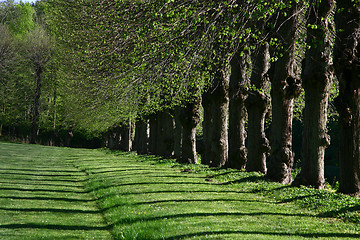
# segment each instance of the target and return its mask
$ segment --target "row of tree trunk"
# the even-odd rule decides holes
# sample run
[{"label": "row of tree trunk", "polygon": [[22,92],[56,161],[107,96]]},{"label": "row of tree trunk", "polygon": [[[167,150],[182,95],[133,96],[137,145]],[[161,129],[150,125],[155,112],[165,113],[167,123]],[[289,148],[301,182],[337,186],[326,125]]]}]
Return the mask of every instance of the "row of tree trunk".
[{"label": "row of tree trunk", "polygon": [[111,128],[109,128],[107,132],[103,133],[102,139],[103,143],[103,146],[113,150],[132,151],[133,147],[133,143],[134,141],[133,137],[135,129],[134,128],[134,124],[130,121],[126,121],[128,122],[125,122],[121,125],[116,125]]},{"label": "row of tree trunk", "polygon": [[[228,167],[264,173],[271,179],[281,183],[312,186],[319,189],[324,187],[324,155],[326,147],[331,143],[327,131],[327,111],[330,87],[335,73],[339,81],[340,91],[336,104],[339,114],[340,138],[339,154],[340,160],[340,191],[349,194],[360,194],[360,68],[358,39],[360,13],[355,4],[342,2],[337,4],[339,9],[347,9],[347,11],[337,11],[335,18],[336,28],[341,30],[336,38],[334,58],[333,54],[333,37],[334,21],[330,18],[334,11],[334,0],[328,0],[312,5],[306,13],[306,21],[299,21],[300,5],[294,1],[287,15],[278,16],[282,27],[271,35],[280,39],[282,50],[278,60],[270,67],[270,53],[274,53],[267,43],[261,44],[251,53],[245,49],[235,54],[229,64],[220,65],[214,75],[213,83],[204,93],[201,98],[197,97],[172,111],[168,110],[162,111],[136,123],[135,142],[134,146],[139,154],[153,154],[165,157],[174,157],[185,163],[197,163],[196,138],[196,127],[200,121],[200,103],[204,110],[203,130],[204,146],[201,162],[213,167]],[[301,83],[305,92],[304,129],[303,133],[302,164],[301,172],[293,182],[291,175],[294,159],[292,144],[293,101],[302,92]],[[296,45],[299,38],[300,23],[307,27],[307,48],[301,68],[296,55],[299,50]],[[270,142],[264,132],[266,118],[270,113],[270,101],[272,118]],[[246,118],[248,118],[246,134]],[[244,145],[247,137],[247,147]],[[268,97],[271,82],[271,91]]]}]

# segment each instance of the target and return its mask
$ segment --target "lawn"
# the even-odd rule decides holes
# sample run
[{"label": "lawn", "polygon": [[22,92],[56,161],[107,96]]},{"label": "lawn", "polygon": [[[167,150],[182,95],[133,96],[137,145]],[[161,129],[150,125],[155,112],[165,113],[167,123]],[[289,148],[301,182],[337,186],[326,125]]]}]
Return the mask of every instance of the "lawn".
[{"label": "lawn", "polygon": [[[166,160],[150,156],[138,156],[134,153],[111,152],[106,150],[94,150],[58,148],[19,144],[0,143],[0,239],[112,239],[208,239],[358,239],[360,235],[360,227],[356,219],[358,207],[358,199],[343,196],[339,196],[331,191],[315,191],[304,188],[295,189],[267,182],[261,174],[232,170],[210,169],[206,166],[180,165],[171,160]],[[328,206],[336,197],[342,204],[335,202]],[[348,216],[350,211],[351,217],[340,219],[335,217]]]},{"label": "lawn", "polygon": [[73,162],[69,156],[74,152],[70,149],[18,144],[0,143],[0,239],[14,239],[18,240],[29,239],[112,239],[102,213],[98,208],[93,194],[87,187],[87,181],[88,177],[86,173],[74,167]]}]

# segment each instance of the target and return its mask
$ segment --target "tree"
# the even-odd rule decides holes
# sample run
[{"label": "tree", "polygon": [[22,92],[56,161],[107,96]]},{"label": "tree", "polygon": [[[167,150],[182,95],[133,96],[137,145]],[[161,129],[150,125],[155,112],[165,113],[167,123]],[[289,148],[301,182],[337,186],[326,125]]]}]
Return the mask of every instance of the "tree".
[{"label": "tree", "polygon": [[251,79],[251,86],[249,90],[248,97],[245,102],[248,114],[248,147],[249,153],[246,168],[247,171],[254,171],[261,172],[265,174],[267,173],[266,158],[269,154],[270,150],[269,142],[265,134],[265,118],[270,106],[270,98],[266,92],[269,86],[268,71],[270,63],[269,44],[266,42],[256,48],[252,55],[253,66],[250,81]]},{"label": "tree", "polygon": [[301,83],[297,72],[295,48],[298,37],[299,21],[298,17],[301,10],[302,5],[294,0],[285,5],[285,9],[278,11],[278,22],[275,23],[275,32],[273,38],[276,38],[279,42],[278,58],[272,67],[274,72],[270,76],[271,84],[272,120],[270,144],[271,142],[271,152],[269,160],[269,165],[267,175],[272,180],[285,184],[292,182],[291,171],[294,159],[294,154],[292,148],[292,129],[293,107],[293,99],[300,94],[301,87]]},{"label": "tree", "polygon": [[188,102],[185,102],[184,106],[180,109],[179,119],[181,124],[182,130],[181,153],[180,157],[180,161],[184,163],[192,163],[197,164],[198,162],[197,158],[196,143],[196,128],[200,121],[200,116],[201,96],[196,96]]},{"label": "tree", "polygon": [[134,144],[135,142],[135,148],[138,154],[148,154],[149,152],[149,128],[148,119],[140,119],[136,122],[135,127],[135,139]]},{"label": "tree", "polygon": [[[2,124],[8,125],[11,129],[10,139],[18,137],[18,140],[28,141],[28,130],[31,117],[31,110],[33,103],[32,98],[34,85],[28,76],[31,74],[31,70],[28,64],[27,58],[23,55],[24,51],[25,41],[28,32],[32,30],[35,25],[34,20],[34,10],[30,4],[14,4],[14,1],[7,1],[0,4],[1,10],[1,17],[2,25],[5,24],[12,39],[11,45],[15,48],[16,46],[16,53],[12,56],[16,58],[16,64],[12,64],[11,68],[4,72],[3,79],[6,83],[6,87],[7,93],[4,99],[7,103],[3,110],[6,111],[6,116]],[[3,41],[7,41],[9,35],[4,37]]]},{"label": "tree", "polygon": [[202,158],[202,163],[206,164],[213,167],[220,167],[225,165],[228,160],[228,133],[227,129],[228,123],[229,91],[229,66],[218,66],[213,81],[212,85],[203,95],[202,99],[203,99],[202,103],[204,110],[203,133],[204,131],[204,155]]},{"label": "tree", "polygon": [[40,107],[40,101],[42,82],[42,75],[46,66],[49,61],[51,57],[51,52],[52,44],[51,40],[43,28],[39,27],[34,30],[27,35],[25,46],[26,56],[31,62],[33,66],[34,70],[35,83],[36,87],[35,88],[33,108],[32,125],[31,129],[30,142],[32,143],[36,143],[36,138],[38,127],[38,122]]},{"label": "tree", "polygon": [[178,161],[182,161],[181,156],[182,158],[182,146],[183,132],[183,128],[181,123],[181,119],[182,107],[178,106],[174,108],[174,120],[175,124],[174,135],[174,156]]},{"label": "tree", "polygon": [[245,100],[247,96],[247,88],[249,76],[250,69],[249,62],[249,51],[242,51],[244,52],[239,52],[234,55],[231,61],[231,72],[229,86],[229,128],[228,132],[229,144],[229,160],[227,166],[232,168],[241,169],[245,168],[245,166],[247,159],[247,150],[245,146],[246,134],[245,128],[247,112],[245,106]]},{"label": "tree", "polygon": [[11,90],[13,87],[11,81],[9,80],[9,76],[12,68],[14,68],[16,57],[16,52],[14,43],[14,39],[9,30],[7,25],[0,23],[0,37],[1,35],[0,42],[0,83],[1,87],[0,94],[1,103],[0,126],[0,136],[2,135],[2,131],[3,123],[7,122],[6,118],[7,114],[8,106],[10,104],[11,98],[10,96],[12,95]]},{"label": "tree", "polygon": [[336,107],[339,114],[339,155],[340,177],[340,187],[339,191],[343,193],[358,195],[360,194],[360,106],[360,50],[359,38],[360,26],[360,5],[359,1],[337,1],[337,11],[335,17],[336,31],[337,29],[334,54],[334,60],[335,72],[339,82],[339,95],[335,100]]},{"label": "tree", "polygon": [[174,151],[174,120],[172,115],[172,111],[168,110],[164,110],[157,113],[157,132],[156,136],[157,136],[155,151],[155,154],[166,158],[170,158],[173,157]]},{"label": "tree", "polygon": [[325,181],[324,174],[324,156],[326,147],[330,144],[330,139],[327,133],[327,112],[330,89],[333,78],[332,53],[333,43],[332,35],[334,30],[332,15],[335,5],[334,0],[328,0],[324,1],[315,1],[310,4],[307,15],[307,48],[303,65],[302,82],[305,92],[304,128],[303,133],[301,167],[301,172],[297,176],[293,184],[297,186],[301,185],[312,186],[319,189],[324,188]]},{"label": "tree", "polygon": [[0,40],[0,72],[4,74],[9,72],[9,66],[14,62],[15,56],[15,49],[14,43],[13,45],[14,40],[9,30],[7,25],[3,24],[0,24],[0,30],[2,38]]}]

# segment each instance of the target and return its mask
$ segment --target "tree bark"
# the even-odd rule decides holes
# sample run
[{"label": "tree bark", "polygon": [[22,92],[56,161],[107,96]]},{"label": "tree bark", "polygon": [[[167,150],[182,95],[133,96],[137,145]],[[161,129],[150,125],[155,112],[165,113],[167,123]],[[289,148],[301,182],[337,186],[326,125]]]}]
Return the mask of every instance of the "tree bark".
[{"label": "tree bark", "polygon": [[248,150],[249,150],[246,168],[247,171],[257,171],[266,174],[267,172],[266,159],[270,152],[270,146],[265,134],[265,118],[270,106],[270,97],[266,95],[265,91],[267,90],[269,82],[267,73],[269,68],[269,45],[266,43],[265,45],[259,46],[253,54],[253,65],[251,79],[251,83],[252,87],[249,91],[248,97],[245,103],[248,114]]},{"label": "tree bark", "polygon": [[120,128],[121,133],[120,144],[120,148],[124,151],[128,152],[132,150],[132,141],[133,125],[131,121],[129,119],[127,122],[123,123],[123,124]]},{"label": "tree bark", "polygon": [[158,123],[157,132],[158,130],[157,136],[158,138],[156,150],[156,155],[163,156],[161,157],[169,158],[173,157],[174,151],[174,120],[172,116],[168,110],[167,110],[160,112],[158,115]]},{"label": "tree bark", "polygon": [[137,121],[136,124],[135,134],[136,150],[139,155],[142,154],[148,154],[149,150],[148,151],[149,139],[149,129],[148,120],[145,120],[144,119]]},{"label": "tree bark", "polygon": [[181,121],[183,132],[183,138],[181,152],[181,162],[186,163],[193,163],[197,164],[198,162],[197,158],[196,143],[196,128],[200,121],[200,112],[201,98],[197,97],[192,101],[186,103],[184,108],[181,109],[180,121]]},{"label": "tree bark", "polygon": [[158,133],[158,129],[157,131],[158,125],[158,114],[153,113],[149,118],[150,131],[149,140],[149,148],[150,154],[156,155],[157,154],[156,149],[157,149]]},{"label": "tree bark", "polygon": [[203,106],[204,113],[202,125],[203,129],[203,145],[204,149],[203,154],[201,158],[201,162],[202,164],[210,166],[211,160],[211,139],[213,128],[211,127],[212,125],[212,121],[213,121],[211,113],[211,101],[207,101],[206,95],[210,93],[204,93],[203,96],[202,106]]},{"label": "tree bark", "polygon": [[216,167],[220,167],[225,165],[228,159],[228,134],[227,130],[229,99],[229,71],[228,67],[224,67],[215,73],[213,84],[203,95],[204,119],[203,132],[204,130],[204,156],[202,159],[202,163],[208,164],[209,166]]},{"label": "tree bark", "polygon": [[334,58],[335,72],[339,81],[339,95],[336,100],[335,104],[339,113],[339,156],[340,178],[340,186],[339,191],[346,194],[360,195],[360,77],[360,46],[359,42],[360,22],[360,3],[356,1],[337,1],[338,10],[335,19],[337,31],[337,36],[335,44],[335,51]]},{"label": "tree bark", "polygon": [[179,161],[181,161],[181,157],[182,151],[181,153],[183,138],[183,129],[180,118],[181,118],[181,113],[182,109],[179,105],[179,107],[176,107],[174,111],[174,120],[175,124],[174,135],[174,157]]},{"label": "tree bark", "polygon": [[122,135],[121,132],[121,127],[117,126],[113,126],[109,131],[109,144],[108,148],[112,150],[120,150],[121,148]]},{"label": "tree bark", "polygon": [[292,0],[291,6],[288,10],[286,16],[281,14],[279,22],[281,25],[278,34],[278,38],[283,50],[277,61],[273,64],[274,72],[270,79],[272,84],[271,92],[272,102],[271,148],[267,175],[270,179],[285,184],[292,183],[291,171],[293,164],[294,154],[292,150],[292,129],[293,107],[293,99],[299,95],[301,91],[301,85],[296,73],[295,45],[297,40],[298,18],[298,3]]},{"label": "tree bark", "polygon": [[36,86],[34,98],[33,113],[31,131],[30,138],[30,142],[31,144],[35,144],[36,142],[37,133],[38,129],[38,123],[40,104],[41,89],[42,83],[41,79],[42,75],[43,69],[41,66],[37,65],[35,67],[35,76]]},{"label": "tree bark", "polygon": [[306,50],[305,60],[302,77],[305,94],[304,126],[303,133],[302,150],[301,167],[301,171],[292,184],[298,186],[303,185],[308,186],[312,186],[318,189],[324,188],[325,181],[324,172],[324,158],[325,150],[330,143],[330,138],[327,134],[327,115],[328,101],[331,84],[333,78],[332,63],[332,46],[331,31],[333,27],[330,18],[334,8],[334,0],[320,1],[317,6],[314,5],[309,8],[309,16],[307,22],[308,30],[307,45],[311,47]]},{"label": "tree bark", "polygon": [[228,132],[229,150],[229,159],[227,165],[229,168],[244,169],[247,161],[247,150],[245,146],[245,142],[247,134],[245,129],[246,121],[247,114],[245,105],[245,101],[247,97],[247,90],[246,85],[248,82],[249,76],[249,53],[245,53],[242,57],[239,53],[236,53],[231,61],[231,72],[229,86],[229,128]]}]

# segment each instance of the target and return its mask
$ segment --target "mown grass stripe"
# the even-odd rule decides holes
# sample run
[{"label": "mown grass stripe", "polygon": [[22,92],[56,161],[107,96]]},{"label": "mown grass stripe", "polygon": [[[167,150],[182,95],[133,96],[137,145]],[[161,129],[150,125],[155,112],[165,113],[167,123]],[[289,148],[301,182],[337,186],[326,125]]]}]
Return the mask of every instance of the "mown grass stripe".
[{"label": "mown grass stripe", "polygon": [[109,231],[111,227],[105,223],[102,212],[98,208],[93,194],[86,188],[87,174],[76,168],[66,159],[72,151],[69,149],[20,144],[0,143],[0,239],[105,239],[114,239]]},{"label": "mown grass stripe", "polygon": [[[328,218],[326,214],[335,214],[342,209],[326,208],[323,212],[313,208],[305,209],[303,203],[307,201],[312,204],[321,203],[313,200],[323,197],[332,201],[347,199],[336,195],[332,197],[325,192],[318,192],[302,188],[295,189],[268,182],[259,174],[235,170],[213,169],[199,165],[180,165],[171,160],[158,158],[151,156],[138,156],[133,153],[110,152],[102,150],[70,149],[0,143],[0,163],[3,168],[12,168],[33,169],[35,176],[13,174],[4,179],[0,176],[0,189],[0,236],[6,239],[40,239],[44,236],[48,239],[132,239],[309,239],[358,239],[360,235],[360,224],[344,222],[334,218]],[[43,173],[48,175],[52,168],[56,175],[66,174],[67,169],[79,176],[36,176]],[[344,210],[354,211],[355,216],[359,208],[355,199],[353,204],[343,205]],[[40,166],[48,165],[46,171],[36,172],[36,163]],[[33,189],[33,191],[18,191],[14,189]],[[16,155],[15,152],[27,152]],[[105,225],[102,215],[107,220]],[[57,168],[62,170],[56,174]]]}]

